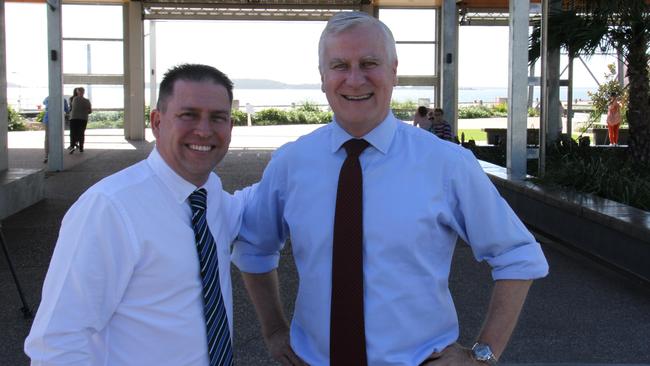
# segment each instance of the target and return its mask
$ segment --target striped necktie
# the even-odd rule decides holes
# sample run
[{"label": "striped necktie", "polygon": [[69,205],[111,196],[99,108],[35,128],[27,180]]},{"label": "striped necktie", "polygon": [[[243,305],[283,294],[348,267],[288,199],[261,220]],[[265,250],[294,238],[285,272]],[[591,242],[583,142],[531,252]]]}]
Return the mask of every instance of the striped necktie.
[{"label": "striped necktie", "polygon": [[233,354],[230,334],[226,310],[220,288],[216,242],[210,232],[206,219],[206,211],[207,191],[202,188],[193,192],[189,198],[192,214],[192,221],[200,264],[200,272],[202,280],[205,318],[209,358],[209,366],[233,365]]}]

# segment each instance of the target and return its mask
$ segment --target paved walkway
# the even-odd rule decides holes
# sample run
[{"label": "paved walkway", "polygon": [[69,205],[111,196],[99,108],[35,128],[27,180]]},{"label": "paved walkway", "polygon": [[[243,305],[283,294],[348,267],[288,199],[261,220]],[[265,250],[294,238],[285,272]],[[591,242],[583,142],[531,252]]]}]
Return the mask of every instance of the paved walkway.
[{"label": "paved walkway", "polygon": [[[535,282],[510,345],[502,360],[504,364],[521,366],[650,365],[650,293],[621,277],[565,251],[552,242],[544,241],[543,245],[551,266],[551,276]],[[64,213],[83,191],[100,179],[145,157],[153,146],[151,140],[134,143],[125,141],[117,130],[88,130],[88,144],[84,153],[65,156],[66,171],[46,174],[45,200],[4,220],[2,224],[5,237],[29,304],[35,308],[39,302],[42,283]],[[273,148],[311,130],[315,126],[283,126],[279,127],[238,127],[234,129],[233,148],[217,168],[227,190],[231,191],[257,181],[270,157]],[[471,250],[461,243],[456,250],[450,282],[460,321],[460,342],[470,344],[480,327],[488,300],[491,283],[487,266],[474,262]],[[22,352],[22,344],[31,324],[21,316],[21,304],[4,258],[0,261],[0,366],[28,365],[28,361]],[[235,351],[237,365],[275,365],[266,354],[253,310],[246,297],[238,274],[233,268],[235,319]],[[42,167],[42,136],[37,133],[9,133],[10,166]],[[283,296],[289,315],[297,286],[297,275],[291,254],[288,250],[282,258],[280,270]]]}]

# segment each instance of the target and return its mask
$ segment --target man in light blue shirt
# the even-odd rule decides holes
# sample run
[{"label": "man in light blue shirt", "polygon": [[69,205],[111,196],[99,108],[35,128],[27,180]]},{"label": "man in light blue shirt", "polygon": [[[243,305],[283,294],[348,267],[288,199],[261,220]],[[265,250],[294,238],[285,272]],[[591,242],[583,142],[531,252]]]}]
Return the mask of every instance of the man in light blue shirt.
[{"label": "man in light blue shirt", "polygon": [[[42,121],[43,125],[44,123],[45,130],[44,153],[44,163],[48,163],[49,149],[49,110],[48,106],[49,102],[49,96],[43,100],[43,104],[45,109]],[[70,112],[70,108],[67,100],[64,96],[63,101],[63,110],[66,115]]]},{"label": "man in light blue shirt", "polygon": [[[334,122],[279,149],[274,155],[245,213],[239,239],[234,248],[233,261],[242,271],[246,285],[261,322],[263,336],[272,356],[284,365],[360,365],[355,361],[331,361],[331,308],[333,301],[333,245],[339,172],[347,154],[342,145],[351,139],[363,139],[370,144],[359,156],[362,173],[362,200],[363,324],[365,328],[365,353],[368,365],[478,365],[495,362],[505,349],[532,281],[547,274],[548,266],[539,245],[500,196],[470,152],[396,119],[389,108],[393,88],[397,82],[397,59],[393,37],[386,25],[363,13],[349,12],[336,15],[328,23],[321,37],[319,48],[322,88],[334,113]],[[472,350],[456,344],[459,333],[458,320],[448,286],[448,279],[454,247],[459,237],[469,243],[477,260],[489,262],[495,284],[485,323]],[[290,235],[300,282],[290,330],[281,309],[276,271],[280,250]]]}]

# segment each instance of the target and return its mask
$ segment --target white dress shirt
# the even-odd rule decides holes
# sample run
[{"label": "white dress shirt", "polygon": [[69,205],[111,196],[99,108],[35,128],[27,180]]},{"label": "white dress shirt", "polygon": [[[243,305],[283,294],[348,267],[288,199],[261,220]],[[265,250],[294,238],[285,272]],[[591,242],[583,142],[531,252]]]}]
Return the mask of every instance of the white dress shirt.
[{"label": "white dress shirt", "polygon": [[[199,264],[191,218],[191,209],[186,199],[197,187],[177,175],[154,149],[147,159],[104,179],[86,191],[65,215],[43,289],[42,300],[30,333],[25,342],[25,351],[32,360],[32,365],[170,365],[208,365],[208,359]],[[232,335],[232,293],[230,275],[230,245],[239,230],[242,207],[239,197],[234,197],[222,190],[221,180],[212,172],[204,187],[208,192],[207,221],[217,244],[220,282]]]},{"label": "white dress shirt", "polygon": [[[498,193],[470,151],[437,138],[431,133],[396,120],[390,112],[386,120],[364,137],[371,145],[360,156],[363,174],[363,223],[364,309],[368,365],[419,365],[432,351],[440,351],[457,340],[459,332],[458,320],[448,285],[452,256],[458,235],[471,245],[475,258],[489,262],[494,279],[533,279],[547,275],[548,265],[539,245]],[[281,148],[275,153],[245,211],[240,236],[234,247],[233,261],[243,272],[264,273],[277,267],[280,249],[289,235],[300,281],[291,328],[291,344],[298,355],[311,365],[329,365],[329,347],[332,239],[338,175],[346,154],[341,145],[351,137],[335,121]]]}]

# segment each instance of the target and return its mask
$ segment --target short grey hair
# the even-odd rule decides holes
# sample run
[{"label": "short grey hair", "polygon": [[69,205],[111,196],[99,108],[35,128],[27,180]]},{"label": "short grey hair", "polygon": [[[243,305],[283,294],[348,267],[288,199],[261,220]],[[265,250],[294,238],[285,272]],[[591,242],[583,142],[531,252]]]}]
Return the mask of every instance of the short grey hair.
[{"label": "short grey hair", "polygon": [[397,61],[397,55],[394,37],[389,28],[382,22],[378,19],[364,12],[355,11],[347,12],[343,11],[331,17],[321,35],[319,42],[319,70],[323,72],[323,67],[325,48],[325,40],[331,36],[337,35],[355,27],[363,25],[371,25],[379,28],[383,36],[388,57],[390,63]]}]

